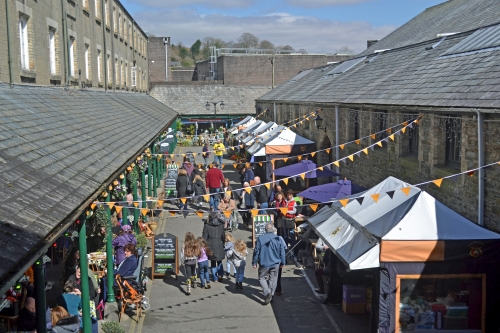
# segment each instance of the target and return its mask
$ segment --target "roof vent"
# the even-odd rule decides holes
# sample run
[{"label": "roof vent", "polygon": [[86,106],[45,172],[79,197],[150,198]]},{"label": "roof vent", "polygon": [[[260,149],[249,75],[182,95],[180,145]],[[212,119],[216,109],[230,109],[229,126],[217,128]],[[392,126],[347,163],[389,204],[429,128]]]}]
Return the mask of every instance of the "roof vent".
[{"label": "roof vent", "polygon": [[437,38],[451,36],[459,33],[457,32],[454,32],[450,33],[439,33],[437,34]]},{"label": "roof vent", "polygon": [[374,53],[380,53],[391,50],[392,49],[382,49],[378,50],[375,50]]}]

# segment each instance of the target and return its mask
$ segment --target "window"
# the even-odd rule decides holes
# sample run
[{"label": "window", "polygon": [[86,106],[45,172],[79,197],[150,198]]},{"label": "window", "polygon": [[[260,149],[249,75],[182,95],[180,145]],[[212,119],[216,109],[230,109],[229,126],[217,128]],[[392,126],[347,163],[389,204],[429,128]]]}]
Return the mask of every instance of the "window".
[{"label": "window", "polygon": [[98,18],[102,17],[101,16],[101,0],[94,0],[95,10],[95,16]]},{"label": "window", "polygon": [[[376,140],[381,140],[388,137],[387,132],[388,131],[385,131],[388,127],[387,115],[387,111],[383,111],[376,113],[376,115],[378,117],[378,121],[379,125],[378,132],[382,131],[384,132],[379,133],[379,138]],[[383,144],[383,148],[387,148],[387,143],[382,142]]]},{"label": "window", "polygon": [[97,50],[97,74],[98,82],[101,82],[101,50]]},{"label": "window", "polygon": [[114,33],[117,33],[117,23],[116,12],[116,8],[113,7],[113,29]]},{"label": "window", "polygon": [[118,16],[118,20],[117,24],[118,28],[116,32],[118,34],[122,33],[121,32],[122,27],[121,20],[121,13],[119,13]]},{"label": "window", "polygon": [[115,58],[115,85],[119,84],[120,80],[119,82],[119,67],[118,60],[119,59]]},{"label": "window", "polygon": [[353,117],[354,127],[353,132],[354,137],[353,138],[354,140],[358,140],[360,137],[360,121],[359,112],[357,111],[355,111],[352,116]]},{"label": "window", "polygon": [[460,162],[461,140],[461,118],[455,117],[449,117],[446,121],[446,164],[459,167]]},{"label": "window", "polygon": [[21,16],[19,22],[19,30],[20,46],[21,68],[25,70],[29,70],[30,69],[29,58],[29,50],[28,27],[28,18],[23,16]]},{"label": "window", "polygon": [[56,56],[55,37],[55,30],[51,29],[49,29],[49,53],[50,71],[51,75],[56,75]]},{"label": "window", "polygon": [[82,0],[82,4],[83,8],[84,9],[88,10],[89,9],[88,5],[88,1],[90,0]]},{"label": "window", "polygon": [[107,0],[105,0],[105,22],[108,27],[110,25],[109,8],[109,4]]},{"label": "window", "polygon": [[125,67],[124,74],[125,75],[124,80],[124,85],[127,86],[127,82],[128,70],[128,63],[125,63]]},{"label": "window", "polygon": [[124,64],[122,60],[120,63],[120,82],[123,87],[124,84]]},{"label": "window", "polygon": [[111,70],[110,55],[107,55],[107,75],[108,85],[110,82],[110,76]]},{"label": "window", "polygon": [[87,44],[85,44],[84,60],[85,62],[85,77],[86,79],[90,79],[90,67],[89,69],[90,61],[90,54],[89,45]]},{"label": "window", "polygon": [[131,86],[134,87],[136,86],[136,67],[131,67]]},{"label": "window", "polygon": [[413,124],[413,128],[409,128],[409,145],[408,149],[410,157],[411,156],[418,156],[419,140],[419,135],[418,126]]},{"label": "window", "polygon": [[69,54],[70,70],[70,75],[73,76],[75,75],[75,60],[74,53],[76,48],[75,47],[75,40],[74,38],[70,38],[69,49]]}]

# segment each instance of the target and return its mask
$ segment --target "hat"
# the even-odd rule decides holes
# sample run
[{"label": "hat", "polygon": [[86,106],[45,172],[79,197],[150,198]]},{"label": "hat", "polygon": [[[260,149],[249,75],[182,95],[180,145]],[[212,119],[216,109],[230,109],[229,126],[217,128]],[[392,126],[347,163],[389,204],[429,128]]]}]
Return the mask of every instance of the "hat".
[{"label": "hat", "polygon": [[129,225],[124,225],[120,228],[124,231],[129,231],[131,230],[131,226]]}]

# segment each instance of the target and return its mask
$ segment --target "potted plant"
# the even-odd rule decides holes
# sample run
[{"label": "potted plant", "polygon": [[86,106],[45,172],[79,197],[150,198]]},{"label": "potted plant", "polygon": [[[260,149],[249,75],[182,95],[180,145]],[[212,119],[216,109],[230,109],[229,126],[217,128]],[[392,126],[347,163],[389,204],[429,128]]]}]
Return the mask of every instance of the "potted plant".
[{"label": "potted plant", "polygon": [[104,333],[125,333],[125,330],[120,326],[118,322],[108,321],[109,322],[104,322],[101,327]]},{"label": "potted plant", "polygon": [[142,255],[143,250],[145,249],[148,243],[148,241],[145,234],[143,233],[141,233],[137,235],[136,238],[137,244],[136,242],[137,251],[139,255]]}]

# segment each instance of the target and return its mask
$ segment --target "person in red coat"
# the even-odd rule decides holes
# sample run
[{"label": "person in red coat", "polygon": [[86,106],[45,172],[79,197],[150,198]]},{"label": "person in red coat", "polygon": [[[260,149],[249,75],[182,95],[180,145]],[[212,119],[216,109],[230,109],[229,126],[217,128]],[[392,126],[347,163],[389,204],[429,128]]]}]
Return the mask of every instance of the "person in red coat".
[{"label": "person in red coat", "polygon": [[219,196],[221,186],[224,180],[224,176],[221,170],[217,168],[217,164],[214,164],[213,168],[208,171],[206,175],[206,186],[209,191],[210,195],[210,210],[214,210],[219,206],[220,200],[220,194]]}]

